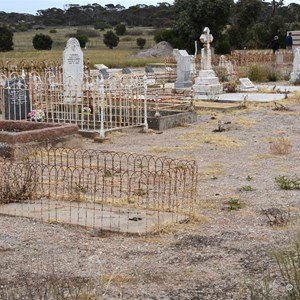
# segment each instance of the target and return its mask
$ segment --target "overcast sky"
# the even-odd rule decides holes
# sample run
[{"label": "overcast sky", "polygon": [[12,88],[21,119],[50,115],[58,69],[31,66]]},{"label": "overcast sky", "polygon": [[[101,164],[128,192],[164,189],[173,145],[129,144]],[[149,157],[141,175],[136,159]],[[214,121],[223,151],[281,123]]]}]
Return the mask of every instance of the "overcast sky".
[{"label": "overcast sky", "polygon": [[127,7],[139,4],[153,5],[157,5],[157,3],[162,2],[166,2],[172,4],[175,2],[172,0],[0,0],[0,11],[25,13],[36,14],[37,10],[51,8],[56,7],[54,8],[59,8],[63,9],[65,4],[75,4],[84,5],[88,4],[97,3],[102,6],[104,6],[107,4],[115,4],[113,5],[119,4],[127,8]]},{"label": "overcast sky", "polygon": [[[172,4],[175,2],[172,0],[89,0],[30,0],[0,0],[0,11],[25,13],[36,14],[37,10],[51,8],[56,7],[54,8],[59,8],[63,9],[64,4],[75,4],[84,5],[88,4],[97,3],[102,6],[104,6],[107,4],[115,4],[113,5],[119,4],[127,8],[134,5],[141,4],[152,5],[156,5],[161,2],[166,2]],[[287,5],[290,3],[298,3],[299,0],[284,0],[284,4]]]}]

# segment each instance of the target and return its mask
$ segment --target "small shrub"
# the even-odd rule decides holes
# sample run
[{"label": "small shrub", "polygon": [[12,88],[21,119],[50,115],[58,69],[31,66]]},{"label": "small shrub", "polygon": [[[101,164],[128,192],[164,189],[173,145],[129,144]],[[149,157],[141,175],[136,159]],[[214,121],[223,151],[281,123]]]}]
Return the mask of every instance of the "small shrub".
[{"label": "small shrub", "polygon": [[287,138],[282,137],[274,139],[273,140],[270,146],[270,150],[271,154],[276,155],[286,155],[290,153],[292,146],[290,140]]},{"label": "small shrub", "polygon": [[118,36],[123,36],[125,34],[126,30],[126,25],[122,23],[118,24],[115,28],[115,31]]},{"label": "small shrub", "polygon": [[55,29],[51,29],[49,32],[53,34],[57,33],[57,30]]},{"label": "small shrub", "polygon": [[242,186],[240,190],[243,191],[247,192],[250,191],[254,191],[256,190],[249,185],[245,185],[247,186]]},{"label": "small shrub", "polygon": [[268,70],[267,76],[267,80],[272,82],[276,82],[276,81],[280,80],[280,76],[276,71],[272,70],[270,70],[269,72]]},{"label": "small shrub", "polygon": [[226,209],[230,211],[235,210],[241,209],[241,204],[240,199],[231,198],[231,199],[224,203],[227,205],[225,208]]},{"label": "small shrub", "polygon": [[33,37],[32,44],[33,42],[33,47],[37,50],[51,50],[53,41],[51,37],[49,35],[41,34],[37,34]]},{"label": "small shrub", "polygon": [[9,51],[13,50],[13,32],[9,29],[6,27],[0,27],[0,52]]},{"label": "small shrub", "polygon": [[300,189],[300,179],[298,178],[289,178],[285,176],[279,176],[275,178],[275,180],[279,187],[284,190],[296,190]]},{"label": "small shrub", "polygon": [[28,162],[21,164],[5,164],[1,166],[0,195],[0,203],[5,204],[13,202],[18,202],[30,199],[35,187],[37,181],[36,177],[36,173],[33,165]]},{"label": "small shrub", "polygon": [[267,81],[267,71],[265,67],[260,65],[254,64],[255,65],[251,65],[248,70],[248,76],[247,76],[251,81],[258,82],[262,82]]},{"label": "small shrub", "polygon": [[146,43],[146,39],[142,38],[137,38],[136,40],[137,46],[141,49],[143,49]]},{"label": "small shrub", "polygon": [[105,35],[104,33],[104,37],[103,41],[105,45],[111,49],[112,49],[118,45],[119,41],[119,37],[116,35],[115,35],[113,31],[108,31]]}]

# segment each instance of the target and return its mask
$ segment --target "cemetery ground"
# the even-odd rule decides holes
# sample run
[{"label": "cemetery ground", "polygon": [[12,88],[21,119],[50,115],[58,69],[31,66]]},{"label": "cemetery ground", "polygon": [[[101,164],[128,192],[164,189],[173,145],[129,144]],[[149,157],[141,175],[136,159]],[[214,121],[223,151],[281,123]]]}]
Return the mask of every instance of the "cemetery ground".
[{"label": "cemetery ground", "polygon": [[[165,226],[161,232],[148,236],[114,234],[56,223],[48,224],[28,219],[0,216],[0,299],[211,299],[283,299],[289,293],[297,291],[293,275],[288,281],[282,276],[273,253],[284,250],[293,251],[299,230],[299,188],[300,128],[300,94],[296,93],[278,104],[256,104],[246,103],[246,107],[224,108],[220,110],[198,109],[198,123],[157,132],[150,130],[145,133],[139,127],[109,134],[109,143],[97,144],[90,139],[84,138],[74,146],[85,149],[96,149],[139,153],[183,159],[195,159],[198,165],[198,188],[196,216],[189,223]],[[269,291],[269,298],[264,298],[259,293],[264,285]]]}]

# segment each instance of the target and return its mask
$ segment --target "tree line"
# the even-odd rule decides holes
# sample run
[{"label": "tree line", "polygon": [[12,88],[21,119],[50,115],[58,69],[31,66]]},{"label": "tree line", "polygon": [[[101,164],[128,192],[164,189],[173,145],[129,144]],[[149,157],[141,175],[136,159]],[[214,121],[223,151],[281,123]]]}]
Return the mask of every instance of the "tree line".
[{"label": "tree line", "polygon": [[20,31],[43,26],[74,26],[91,25],[96,29],[102,30],[115,27],[119,24],[125,24],[129,27],[134,26],[150,26],[156,28],[155,41],[158,42],[163,40],[167,41],[175,48],[185,49],[189,52],[195,52],[195,41],[199,41],[199,37],[205,27],[209,27],[214,37],[213,45],[218,53],[226,54],[235,49],[256,49],[269,48],[273,36],[278,35],[281,47],[284,47],[285,36],[287,31],[300,30],[300,5],[296,3],[285,5],[283,0],[276,1],[252,0],[239,0],[235,2],[231,0],[175,0],[173,5],[163,2],[151,6],[140,4],[127,8],[123,6],[110,4],[103,6],[96,3],[86,5],[68,4],[63,9],[51,8],[44,10],[38,10],[36,15],[0,12],[0,25],[6,27],[12,31]]}]

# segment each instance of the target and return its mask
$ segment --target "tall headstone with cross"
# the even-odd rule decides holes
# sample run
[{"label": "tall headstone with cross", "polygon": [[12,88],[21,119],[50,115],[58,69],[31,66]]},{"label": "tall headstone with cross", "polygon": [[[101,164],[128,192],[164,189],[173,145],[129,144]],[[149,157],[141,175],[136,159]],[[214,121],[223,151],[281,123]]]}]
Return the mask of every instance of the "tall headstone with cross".
[{"label": "tall headstone with cross", "polygon": [[194,60],[194,56],[188,54],[186,50],[181,50],[175,49],[174,48],[173,53],[177,62],[177,78],[175,82],[175,89],[182,89],[192,87],[192,82],[190,77],[191,75],[192,68],[192,64]]},{"label": "tall headstone with cross", "polygon": [[82,84],[84,75],[83,54],[78,41],[76,38],[70,38],[67,42],[66,48],[63,53],[63,74],[64,94],[66,102],[77,102],[81,100],[82,94]]},{"label": "tall headstone with cross", "polygon": [[195,83],[193,87],[195,94],[195,98],[197,99],[201,98],[201,95],[206,95],[209,97],[222,93],[222,86],[219,82],[219,80],[212,68],[212,61],[210,44],[212,43],[213,37],[210,33],[209,27],[205,27],[202,35],[201,33],[200,40],[203,44],[203,48],[201,50],[201,70],[199,71],[199,75],[195,79]]}]

